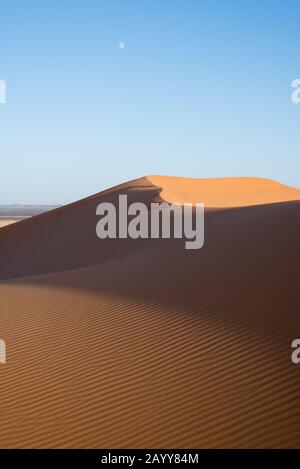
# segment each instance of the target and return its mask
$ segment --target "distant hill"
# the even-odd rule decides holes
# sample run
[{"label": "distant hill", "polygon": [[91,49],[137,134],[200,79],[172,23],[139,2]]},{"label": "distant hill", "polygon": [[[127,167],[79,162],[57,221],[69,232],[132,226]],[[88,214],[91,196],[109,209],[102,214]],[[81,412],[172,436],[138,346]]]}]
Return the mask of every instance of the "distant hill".
[{"label": "distant hill", "polygon": [[27,217],[37,215],[54,209],[59,207],[59,205],[30,205],[15,204],[11,205],[0,205],[0,217],[15,217],[13,216],[22,217]]}]

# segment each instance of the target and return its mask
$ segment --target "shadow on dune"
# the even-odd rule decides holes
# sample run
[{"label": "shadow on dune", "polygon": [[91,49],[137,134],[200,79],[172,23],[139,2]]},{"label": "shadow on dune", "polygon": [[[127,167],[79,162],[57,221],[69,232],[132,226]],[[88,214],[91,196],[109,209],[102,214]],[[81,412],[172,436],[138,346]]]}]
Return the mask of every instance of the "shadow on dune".
[{"label": "shadow on dune", "polygon": [[[236,325],[249,325],[261,331],[280,331],[284,329],[291,330],[291,322],[300,326],[298,310],[299,302],[300,259],[299,240],[300,218],[300,201],[260,206],[237,208],[207,213],[205,220],[205,246],[199,250],[184,250],[184,240],[140,240],[138,249],[134,249],[135,243],[127,241],[126,249],[122,250],[119,245],[120,240],[110,240],[109,249],[100,248],[105,242],[97,239],[87,247],[92,258],[84,260],[93,264],[85,268],[34,277],[14,279],[13,283],[21,283],[82,290],[98,295],[108,295],[167,305],[173,308],[184,308],[194,314],[200,311],[210,311],[218,317],[222,317]],[[102,252],[109,255],[109,260],[103,264]],[[97,264],[97,259],[101,260],[101,264]],[[78,265],[78,259],[73,263]]]},{"label": "shadow on dune", "polygon": [[148,183],[146,179],[142,178],[100,193],[69,205],[0,229],[0,280],[74,269],[105,262],[137,251],[141,248],[142,240],[121,239],[117,241],[110,238],[100,242],[96,235],[96,208],[100,202],[107,201],[117,205],[119,192],[128,196],[128,203],[142,201],[147,204],[156,199],[161,189]]},{"label": "shadow on dune", "polygon": [[[299,371],[290,361],[290,343],[300,330],[299,306],[300,252],[299,248],[300,202],[288,202],[207,212],[205,218],[205,244],[201,250],[184,250],[184,240],[98,240],[95,235],[95,209],[100,200],[115,200],[121,188],[117,188],[0,231],[0,287],[1,331],[9,338],[11,356],[1,388],[3,414],[1,440],[11,447],[102,447],[252,447],[300,447]],[[160,188],[148,184],[145,179],[131,182],[121,189],[133,200],[150,202],[158,197]]]}]

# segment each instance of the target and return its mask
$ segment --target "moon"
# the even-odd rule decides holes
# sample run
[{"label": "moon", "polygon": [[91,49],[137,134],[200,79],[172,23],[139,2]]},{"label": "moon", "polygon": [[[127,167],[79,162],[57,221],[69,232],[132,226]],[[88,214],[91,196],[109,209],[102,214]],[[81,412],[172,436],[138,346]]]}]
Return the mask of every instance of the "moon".
[{"label": "moon", "polygon": [[123,42],[118,42],[118,47],[121,51],[122,50],[125,48],[125,43]]}]

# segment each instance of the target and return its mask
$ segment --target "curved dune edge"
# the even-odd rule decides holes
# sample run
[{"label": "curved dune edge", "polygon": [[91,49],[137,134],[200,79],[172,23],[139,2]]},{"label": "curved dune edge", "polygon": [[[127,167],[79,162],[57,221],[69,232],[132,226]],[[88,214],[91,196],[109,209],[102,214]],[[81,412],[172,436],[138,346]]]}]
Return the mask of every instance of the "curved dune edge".
[{"label": "curved dune edge", "polygon": [[221,207],[226,208],[259,205],[291,201],[300,200],[300,189],[294,188],[269,179],[250,177],[203,178],[190,178],[167,176],[151,175],[146,177],[152,184],[162,188],[160,196],[165,201],[171,203],[204,203],[207,208],[217,208]]},{"label": "curved dune edge", "polygon": [[96,224],[99,218],[96,214],[96,209],[100,202],[109,202],[118,207],[118,198],[120,194],[128,196],[128,204],[141,201],[147,205],[158,198],[160,189],[152,184],[144,178],[129,181],[72,203],[4,227],[0,229],[0,280],[28,276],[73,269],[108,262],[129,255],[138,250],[150,247],[151,239],[113,239],[99,240],[96,235]]}]

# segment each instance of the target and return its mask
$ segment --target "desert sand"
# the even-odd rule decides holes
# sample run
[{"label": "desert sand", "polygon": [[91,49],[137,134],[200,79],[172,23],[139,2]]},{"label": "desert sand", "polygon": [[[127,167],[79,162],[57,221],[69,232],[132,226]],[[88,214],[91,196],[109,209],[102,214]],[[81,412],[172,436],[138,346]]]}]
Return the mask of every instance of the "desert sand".
[{"label": "desert sand", "polygon": [[1,219],[0,217],[0,228],[4,227],[5,226],[9,225],[19,220],[17,220],[9,218],[10,219]]},{"label": "desert sand", "polygon": [[161,197],[168,202],[187,203],[191,203],[204,202],[206,207],[214,208],[225,207],[236,207],[269,204],[279,202],[291,201],[300,199],[300,190],[299,190],[269,179],[249,177],[195,179],[179,177],[153,176],[147,177],[154,185],[162,187]]},{"label": "desert sand", "polygon": [[[269,180],[250,178],[210,179],[188,179],[152,176],[129,182],[75,203],[0,229],[0,336],[7,344],[7,365],[0,365],[0,446],[13,448],[174,447],[252,447],[300,447],[300,409],[299,400],[300,368],[291,363],[291,340],[300,336],[299,291],[300,265],[299,233],[300,227],[300,191]],[[184,240],[98,240],[95,234],[96,208],[100,201],[115,201],[120,193],[126,193],[131,201],[152,202],[161,198],[170,202],[204,202],[207,206],[204,247],[197,251],[184,250]]]}]

